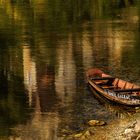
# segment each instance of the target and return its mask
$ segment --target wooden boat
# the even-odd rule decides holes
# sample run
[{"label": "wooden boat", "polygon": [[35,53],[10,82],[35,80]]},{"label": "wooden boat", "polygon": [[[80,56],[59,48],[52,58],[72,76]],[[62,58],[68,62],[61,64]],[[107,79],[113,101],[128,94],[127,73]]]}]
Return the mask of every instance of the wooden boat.
[{"label": "wooden boat", "polygon": [[140,106],[140,86],[138,86],[134,84],[123,80],[115,77],[113,77],[109,75],[98,69],[89,69],[86,73],[86,77],[88,85],[89,85],[92,90],[96,91],[97,94],[99,94],[104,97],[111,101],[125,105],[132,106]]}]

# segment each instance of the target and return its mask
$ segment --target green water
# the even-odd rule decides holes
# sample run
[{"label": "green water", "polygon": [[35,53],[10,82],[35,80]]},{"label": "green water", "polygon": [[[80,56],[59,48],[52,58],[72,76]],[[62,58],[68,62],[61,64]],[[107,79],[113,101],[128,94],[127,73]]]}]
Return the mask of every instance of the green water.
[{"label": "green water", "polygon": [[13,139],[30,140],[58,140],[60,137],[84,130],[86,121],[93,119],[100,119],[108,122],[127,117],[128,113],[132,115],[134,111],[128,108],[119,107],[115,105],[105,104],[96,99],[86,87],[84,76],[86,69],[93,67],[97,67],[110,74],[135,83],[140,85],[140,28],[140,2],[137,0],[88,0],[81,1],[81,0],[22,0],[23,1],[15,0],[0,0],[0,139],[8,140]]}]

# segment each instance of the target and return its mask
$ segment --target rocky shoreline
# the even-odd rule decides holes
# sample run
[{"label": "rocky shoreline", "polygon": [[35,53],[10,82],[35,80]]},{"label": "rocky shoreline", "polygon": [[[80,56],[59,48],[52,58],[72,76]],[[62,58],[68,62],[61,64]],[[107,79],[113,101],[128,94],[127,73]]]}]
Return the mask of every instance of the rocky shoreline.
[{"label": "rocky shoreline", "polygon": [[118,135],[114,136],[114,140],[140,140],[140,110],[138,110],[138,112],[132,117],[130,122],[124,127],[123,131],[119,132]]},{"label": "rocky shoreline", "polygon": [[107,123],[102,121],[96,120],[91,120],[88,122],[86,123],[90,126],[88,128],[82,132],[75,134],[71,134],[73,135],[66,136],[60,139],[61,140],[140,140],[140,108],[136,108],[136,112],[133,116],[126,118],[123,120],[119,120],[112,124],[105,124]]}]

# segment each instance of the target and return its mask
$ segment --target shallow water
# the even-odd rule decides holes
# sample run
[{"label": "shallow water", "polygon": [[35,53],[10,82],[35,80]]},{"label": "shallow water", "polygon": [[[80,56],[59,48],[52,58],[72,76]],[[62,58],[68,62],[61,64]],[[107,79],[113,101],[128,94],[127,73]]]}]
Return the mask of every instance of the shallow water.
[{"label": "shallow water", "polygon": [[84,5],[80,0],[66,2],[62,1],[41,0],[31,1],[33,0],[11,1],[0,0],[0,5],[0,115],[0,139],[6,139],[57,140],[59,137],[84,130],[87,127],[86,122],[91,119],[96,119],[103,120],[109,123],[132,115],[136,111],[131,108],[126,108],[113,104],[107,103],[95,98],[93,94],[87,89],[85,82],[85,72],[88,68],[97,67],[112,75],[135,83],[140,85],[140,81],[139,77],[140,73],[140,43],[139,39],[140,35],[140,16],[139,2],[129,3],[114,3],[111,1],[107,3],[88,1]]}]

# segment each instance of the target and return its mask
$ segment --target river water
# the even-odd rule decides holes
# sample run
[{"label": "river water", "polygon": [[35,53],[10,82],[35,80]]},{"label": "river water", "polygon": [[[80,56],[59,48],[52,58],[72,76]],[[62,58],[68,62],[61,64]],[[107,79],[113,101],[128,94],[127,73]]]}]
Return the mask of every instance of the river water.
[{"label": "river water", "polygon": [[78,0],[71,0],[66,1],[62,0],[24,0],[20,1],[16,0],[0,0],[0,139],[9,140],[57,140],[61,137],[82,131],[87,127],[86,122],[92,119],[104,120],[108,123],[112,123],[125,117],[132,116],[135,111],[133,108],[123,107],[113,104],[103,102],[95,98],[93,94],[87,89],[85,82],[85,72],[88,68],[97,67],[110,74],[119,78],[133,82],[140,85],[140,10],[140,2],[135,0],[117,1],[111,0],[107,2],[103,0],[86,0],[85,2]]}]

